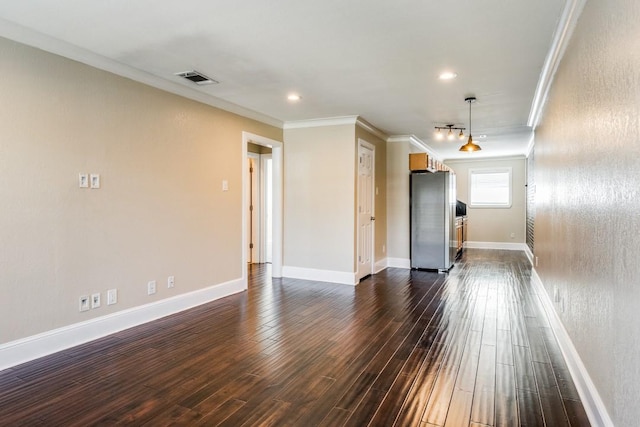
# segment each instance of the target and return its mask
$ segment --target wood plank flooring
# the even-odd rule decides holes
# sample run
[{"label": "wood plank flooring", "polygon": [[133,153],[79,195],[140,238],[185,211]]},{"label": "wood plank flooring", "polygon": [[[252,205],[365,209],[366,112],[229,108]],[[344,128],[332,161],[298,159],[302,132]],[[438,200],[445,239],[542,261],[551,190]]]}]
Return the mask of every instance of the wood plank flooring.
[{"label": "wood plank flooring", "polygon": [[86,426],[90,425],[319,426],[586,426],[590,425],[543,310],[530,285],[530,266],[522,252],[468,249],[449,275],[390,268],[361,282],[357,287],[288,279],[269,279],[269,266],[251,266],[249,291],[223,299],[68,350],[0,372],[0,426]]}]

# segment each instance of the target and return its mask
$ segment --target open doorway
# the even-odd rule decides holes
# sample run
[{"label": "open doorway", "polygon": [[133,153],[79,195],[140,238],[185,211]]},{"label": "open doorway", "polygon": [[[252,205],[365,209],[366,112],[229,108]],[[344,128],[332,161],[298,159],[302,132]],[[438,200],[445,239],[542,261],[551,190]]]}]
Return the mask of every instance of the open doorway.
[{"label": "open doorway", "polygon": [[247,264],[270,264],[272,260],[273,229],[272,218],[273,202],[272,191],[273,187],[272,148],[248,143],[247,166],[248,175],[246,179],[248,183],[248,190],[246,196],[247,221],[246,226],[248,230],[245,245],[248,251]]},{"label": "open doorway", "polygon": [[242,208],[243,226],[243,261],[242,268],[244,283],[247,284],[247,274],[249,263],[271,263],[271,277],[282,277],[282,173],[283,143],[243,131],[243,204]]}]

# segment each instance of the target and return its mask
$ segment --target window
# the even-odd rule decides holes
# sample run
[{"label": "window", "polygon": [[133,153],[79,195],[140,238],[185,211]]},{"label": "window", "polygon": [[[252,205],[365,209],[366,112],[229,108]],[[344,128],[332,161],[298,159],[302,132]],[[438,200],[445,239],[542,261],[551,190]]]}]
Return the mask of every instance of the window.
[{"label": "window", "polygon": [[511,208],[511,181],[512,169],[510,168],[472,169],[469,170],[469,185],[470,207],[475,208]]}]

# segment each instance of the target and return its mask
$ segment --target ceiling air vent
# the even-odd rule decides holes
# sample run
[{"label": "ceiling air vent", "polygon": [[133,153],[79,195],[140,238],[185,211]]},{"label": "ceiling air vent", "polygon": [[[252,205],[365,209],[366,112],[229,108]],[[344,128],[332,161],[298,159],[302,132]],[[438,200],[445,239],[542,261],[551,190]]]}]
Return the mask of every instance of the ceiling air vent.
[{"label": "ceiling air vent", "polygon": [[195,70],[188,71],[177,73],[175,75],[182,77],[191,81],[199,85],[219,84],[219,82],[212,79]]}]

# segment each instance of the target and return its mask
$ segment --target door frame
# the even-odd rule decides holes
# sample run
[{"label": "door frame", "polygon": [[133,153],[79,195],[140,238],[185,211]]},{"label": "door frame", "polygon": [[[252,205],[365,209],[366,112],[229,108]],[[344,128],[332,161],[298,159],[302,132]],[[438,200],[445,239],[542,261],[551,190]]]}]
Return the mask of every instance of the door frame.
[{"label": "door frame", "polygon": [[[372,203],[371,212],[371,216],[375,218],[376,187],[375,174],[375,164],[376,146],[361,138],[358,138],[357,156],[358,162],[358,168],[361,146],[372,151],[372,176],[371,197]],[[360,280],[360,263],[358,260],[360,244],[360,214],[358,210],[356,213],[357,218],[356,229],[357,227],[356,244],[356,276],[358,283]],[[375,274],[375,219],[372,220],[371,235],[371,239],[370,270],[372,275]],[[357,175],[357,191],[360,189],[360,175],[358,170]],[[359,201],[359,195],[357,192],[356,197],[356,200]]]},{"label": "door frame", "polygon": [[248,142],[258,145],[265,146],[272,148],[272,181],[273,185],[272,192],[273,213],[272,214],[272,236],[273,240],[272,257],[272,276],[277,278],[282,277],[283,239],[283,142],[244,131],[242,133],[242,208],[241,212],[242,218],[242,258],[241,265],[242,277],[245,289],[248,287],[248,254],[246,242],[247,240],[247,212],[248,208],[247,203],[248,181]]}]

